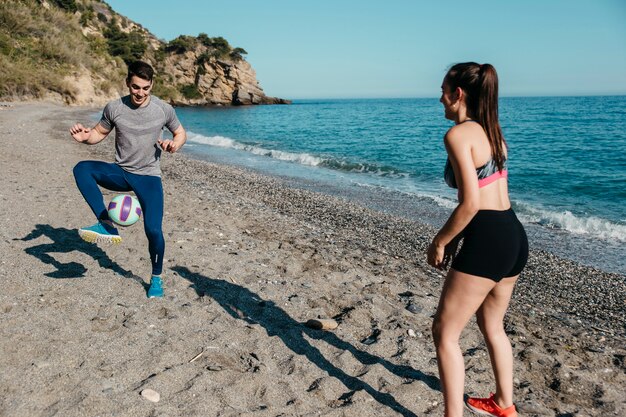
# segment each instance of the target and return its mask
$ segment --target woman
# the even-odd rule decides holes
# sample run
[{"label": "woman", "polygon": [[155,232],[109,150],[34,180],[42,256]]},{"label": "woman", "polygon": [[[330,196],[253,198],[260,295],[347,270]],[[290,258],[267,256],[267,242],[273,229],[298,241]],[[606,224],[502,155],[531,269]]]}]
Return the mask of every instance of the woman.
[{"label": "woman", "polygon": [[[445,110],[445,117],[456,122],[443,138],[449,158],[444,172],[447,184],[458,189],[458,205],[446,223],[434,238],[428,250],[427,257],[429,265],[444,269],[452,258],[451,268],[446,278],[433,324],[433,332],[444,399],[446,416],[463,416],[464,364],[459,342],[461,332],[474,313],[487,345],[496,382],[495,393],[488,398],[467,398],[466,403],[469,408],[482,414],[511,417],[517,415],[512,396],[513,386],[513,362],[511,345],[504,330],[503,320],[517,279],[527,260],[528,246],[525,232],[510,206],[507,184],[507,147],[498,122],[498,82],[495,68],[491,64],[459,63],[450,68],[443,81],[441,101]],[[458,241],[463,237],[463,243],[459,252],[454,257]]]}]

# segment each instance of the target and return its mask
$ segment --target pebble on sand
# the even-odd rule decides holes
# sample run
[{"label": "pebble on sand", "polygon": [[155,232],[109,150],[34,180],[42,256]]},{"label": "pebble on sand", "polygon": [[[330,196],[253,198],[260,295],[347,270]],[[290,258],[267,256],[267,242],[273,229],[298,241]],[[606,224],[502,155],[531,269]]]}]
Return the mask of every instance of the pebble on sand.
[{"label": "pebble on sand", "polygon": [[141,395],[148,400],[152,402],[159,402],[160,398],[160,394],[157,392],[151,389],[145,389],[141,391]]},{"label": "pebble on sand", "polygon": [[314,329],[323,330],[332,330],[337,328],[338,324],[335,320],[331,319],[310,319],[305,324],[306,326]]}]

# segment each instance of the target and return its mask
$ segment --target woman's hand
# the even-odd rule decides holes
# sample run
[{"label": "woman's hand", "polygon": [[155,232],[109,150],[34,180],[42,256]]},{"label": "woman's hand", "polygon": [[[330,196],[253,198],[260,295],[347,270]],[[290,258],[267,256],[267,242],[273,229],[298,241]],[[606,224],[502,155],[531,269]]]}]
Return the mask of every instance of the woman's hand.
[{"label": "woman's hand", "polygon": [[445,247],[441,244],[437,244],[435,240],[429,245],[427,252],[427,260],[428,264],[439,269],[443,269],[443,263],[445,251]]},{"label": "woman's hand", "polygon": [[449,265],[454,258],[456,254],[460,240],[461,240],[461,234],[456,237],[449,243],[445,246],[444,251],[443,264],[442,268],[447,269]]},{"label": "woman's hand", "polygon": [[436,237],[430,245],[427,251],[427,260],[428,264],[439,269],[443,270],[448,268],[448,266],[456,254],[459,243],[461,239],[460,234],[445,246],[437,241]]}]

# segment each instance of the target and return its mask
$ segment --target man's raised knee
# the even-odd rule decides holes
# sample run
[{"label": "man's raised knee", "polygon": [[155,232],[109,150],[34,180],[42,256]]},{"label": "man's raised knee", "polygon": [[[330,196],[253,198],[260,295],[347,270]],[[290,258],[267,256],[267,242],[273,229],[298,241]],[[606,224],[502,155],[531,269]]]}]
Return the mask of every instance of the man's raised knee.
[{"label": "man's raised knee", "polygon": [[86,161],[82,161],[80,162],[79,162],[74,166],[73,171],[74,176],[77,177],[79,173],[86,169]]}]

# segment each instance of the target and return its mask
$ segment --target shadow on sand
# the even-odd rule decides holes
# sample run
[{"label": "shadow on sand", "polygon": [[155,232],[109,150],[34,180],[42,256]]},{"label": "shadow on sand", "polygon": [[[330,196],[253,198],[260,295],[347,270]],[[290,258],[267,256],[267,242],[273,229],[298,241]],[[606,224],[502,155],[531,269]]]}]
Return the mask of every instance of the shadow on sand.
[{"label": "shadow on sand", "polygon": [[211,297],[231,316],[253,324],[258,324],[265,328],[269,336],[278,336],[288,348],[298,355],[303,355],[322,370],[343,383],[351,392],[345,394],[339,399],[348,401],[355,391],[364,390],[380,403],[405,416],[415,416],[415,414],[397,402],[393,396],[387,393],[383,393],[357,378],[347,374],[327,360],[316,347],[311,345],[305,337],[321,340],[339,349],[349,351],[357,360],[367,365],[379,364],[399,377],[421,381],[434,390],[440,390],[440,383],[437,377],[423,373],[408,366],[396,365],[384,359],[360,350],[329,332],[311,329],[294,320],[283,310],[270,301],[262,299],[244,287],[222,280],[211,278],[191,271],[185,267],[176,266],[171,269],[190,282],[198,295]]},{"label": "shadow on sand", "polygon": [[44,275],[53,278],[80,278],[84,276],[87,269],[84,265],[77,262],[62,263],[49,254],[54,253],[68,253],[76,251],[86,254],[96,260],[101,267],[110,269],[119,275],[133,279],[141,283],[146,289],[147,285],[141,279],[111,260],[103,250],[96,245],[85,242],[78,236],[77,231],[64,228],[55,228],[49,225],[43,224],[38,224],[28,235],[23,238],[14,240],[29,241],[34,240],[44,236],[52,240],[52,243],[39,244],[25,249],[26,253],[39,259],[44,263],[53,265],[57,270]]}]

